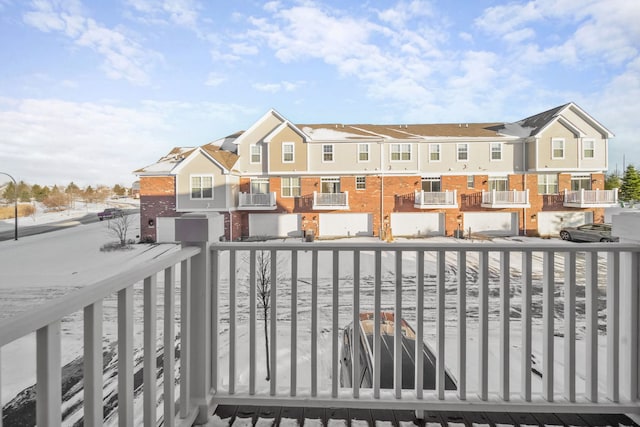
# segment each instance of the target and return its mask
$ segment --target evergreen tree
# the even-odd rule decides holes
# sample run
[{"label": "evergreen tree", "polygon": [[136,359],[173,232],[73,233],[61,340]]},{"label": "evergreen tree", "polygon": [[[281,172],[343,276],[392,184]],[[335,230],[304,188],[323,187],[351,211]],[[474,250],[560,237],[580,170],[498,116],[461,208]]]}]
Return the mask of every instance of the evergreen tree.
[{"label": "evergreen tree", "polygon": [[620,188],[619,196],[620,200],[627,201],[636,201],[640,200],[640,175],[633,165],[629,165],[626,170],[622,180],[622,184]]},{"label": "evergreen tree", "polygon": [[31,200],[31,187],[23,181],[18,182],[18,197],[20,202],[30,202]]},{"label": "evergreen tree", "polygon": [[610,190],[621,187],[621,181],[620,177],[616,173],[612,173],[612,174],[607,175],[605,179],[605,190]]},{"label": "evergreen tree", "polygon": [[123,187],[118,184],[115,184],[112,191],[113,191],[114,194],[118,196],[124,196],[126,192],[126,188]]},{"label": "evergreen tree", "polygon": [[13,203],[15,200],[16,193],[15,192],[15,186],[13,182],[9,182],[7,186],[5,188],[3,193],[2,194],[2,198],[8,203]]},{"label": "evergreen tree", "polygon": [[50,191],[48,187],[46,186],[42,187],[38,184],[34,184],[31,189],[32,196],[36,201],[41,202],[48,196]]}]

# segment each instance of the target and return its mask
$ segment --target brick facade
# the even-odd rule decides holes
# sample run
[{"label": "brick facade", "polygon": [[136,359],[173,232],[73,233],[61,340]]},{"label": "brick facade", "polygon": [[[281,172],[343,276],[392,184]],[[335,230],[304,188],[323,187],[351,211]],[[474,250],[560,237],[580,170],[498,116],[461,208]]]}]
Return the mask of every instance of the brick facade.
[{"label": "brick facade", "polygon": [[156,230],[156,218],[161,217],[173,217],[181,215],[176,212],[175,177],[171,176],[166,176],[152,177],[142,176],[140,179],[140,238],[143,240],[149,240],[156,241],[157,237]]}]

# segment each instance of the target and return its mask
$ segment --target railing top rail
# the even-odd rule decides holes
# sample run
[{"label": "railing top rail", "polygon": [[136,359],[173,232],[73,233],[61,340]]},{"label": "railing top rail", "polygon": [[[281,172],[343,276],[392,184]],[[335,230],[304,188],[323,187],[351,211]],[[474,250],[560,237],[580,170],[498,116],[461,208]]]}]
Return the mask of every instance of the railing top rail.
[{"label": "railing top rail", "polygon": [[510,243],[503,243],[481,242],[476,243],[412,242],[360,242],[327,240],[329,241],[301,242],[272,241],[260,242],[217,242],[210,245],[210,250],[289,250],[330,251],[334,250],[345,251],[374,251],[378,250],[387,251],[443,251],[456,252],[460,251],[471,252],[477,251],[498,252],[502,251],[513,252],[532,252],[541,251],[565,253],[570,252],[640,252],[640,245],[635,244],[610,242],[604,243],[578,243],[566,242],[548,243],[544,242]]},{"label": "railing top rail", "polygon": [[66,295],[39,306],[37,310],[22,313],[10,318],[0,321],[0,347],[47,325],[98,301],[171,266],[198,254],[201,249],[194,247],[187,247],[160,256],[143,264],[138,264],[110,276],[94,282],[89,282],[83,287]]}]

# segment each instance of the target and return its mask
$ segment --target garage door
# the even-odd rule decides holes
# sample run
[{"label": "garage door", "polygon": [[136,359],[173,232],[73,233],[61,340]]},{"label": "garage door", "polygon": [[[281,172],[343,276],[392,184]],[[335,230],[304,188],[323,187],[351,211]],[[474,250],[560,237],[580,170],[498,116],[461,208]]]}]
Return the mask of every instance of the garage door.
[{"label": "garage door", "polygon": [[297,214],[273,214],[261,213],[259,214],[249,214],[249,232],[251,236],[280,237],[300,237],[302,234],[300,224],[300,216]]},{"label": "garage door", "polygon": [[474,213],[464,213],[464,228],[466,233],[471,228],[471,233],[478,233],[490,235],[503,236],[518,235],[518,214],[514,212],[474,212]]},{"label": "garage door", "polygon": [[331,236],[373,236],[372,218],[370,214],[364,213],[336,213],[334,214],[319,214],[319,234],[324,237]]},{"label": "garage door", "polygon": [[582,224],[593,222],[593,212],[574,212],[558,211],[556,212],[542,212],[538,213],[538,232],[541,236],[558,235],[559,231],[562,227],[583,225]]},{"label": "garage door", "polygon": [[444,235],[444,213],[391,213],[391,231],[394,236],[439,236]]},{"label": "garage door", "polygon": [[176,242],[175,233],[175,217],[157,217],[156,220],[156,242],[161,243]]}]

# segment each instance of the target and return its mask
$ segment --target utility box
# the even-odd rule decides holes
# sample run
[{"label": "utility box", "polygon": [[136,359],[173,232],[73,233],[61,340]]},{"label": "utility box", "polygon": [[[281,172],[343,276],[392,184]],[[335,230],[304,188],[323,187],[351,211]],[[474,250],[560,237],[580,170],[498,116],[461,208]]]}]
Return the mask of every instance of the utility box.
[{"label": "utility box", "polygon": [[460,229],[456,229],[458,230],[454,230],[453,236],[456,238],[461,239],[465,238],[464,237],[464,230]]},{"label": "utility box", "polygon": [[315,233],[313,229],[312,231],[311,229],[309,230],[305,230],[305,234],[304,232],[306,242],[313,242],[315,237]]}]

